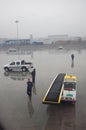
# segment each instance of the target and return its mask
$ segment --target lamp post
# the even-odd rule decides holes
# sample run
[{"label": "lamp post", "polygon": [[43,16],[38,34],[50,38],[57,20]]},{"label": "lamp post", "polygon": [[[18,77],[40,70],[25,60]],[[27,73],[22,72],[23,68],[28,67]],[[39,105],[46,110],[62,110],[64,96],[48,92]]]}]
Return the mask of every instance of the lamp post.
[{"label": "lamp post", "polygon": [[17,43],[18,41],[18,25],[19,21],[17,20],[14,22],[16,23],[17,31]]},{"label": "lamp post", "polygon": [[17,40],[18,52],[19,54],[19,40],[18,42],[19,39],[19,35],[18,37],[19,34],[18,29],[18,25],[19,21],[17,20],[14,22],[16,23],[17,33]]}]

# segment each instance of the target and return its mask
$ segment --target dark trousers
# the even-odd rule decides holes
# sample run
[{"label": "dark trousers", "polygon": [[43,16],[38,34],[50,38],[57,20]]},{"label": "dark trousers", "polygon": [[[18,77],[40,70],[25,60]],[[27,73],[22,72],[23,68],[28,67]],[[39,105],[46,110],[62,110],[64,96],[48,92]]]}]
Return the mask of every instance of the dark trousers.
[{"label": "dark trousers", "polygon": [[28,85],[27,89],[27,93],[30,97],[32,94],[32,87],[31,89]]}]

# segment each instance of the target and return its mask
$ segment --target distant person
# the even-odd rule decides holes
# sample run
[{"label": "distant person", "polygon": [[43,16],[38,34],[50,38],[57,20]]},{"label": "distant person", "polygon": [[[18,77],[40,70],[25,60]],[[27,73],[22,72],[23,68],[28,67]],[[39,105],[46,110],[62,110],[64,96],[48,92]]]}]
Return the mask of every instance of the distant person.
[{"label": "distant person", "polygon": [[32,74],[32,82],[35,83],[35,80],[36,70],[34,69],[31,74]]},{"label": "distant person", "polygon": [[74,54],[71,54],[72,63],[71,64],[71,68],[74,68]]},{"label": "distant person", "polygon": [[73,61],[74,59],[74,54],[71,54],[71,57]]},{"label": "distant person", "polygon": [[33,84],[31,80],[29,79],[28,78],[27,85],[27,93],[30,97],[32,94],[32,90]]}]

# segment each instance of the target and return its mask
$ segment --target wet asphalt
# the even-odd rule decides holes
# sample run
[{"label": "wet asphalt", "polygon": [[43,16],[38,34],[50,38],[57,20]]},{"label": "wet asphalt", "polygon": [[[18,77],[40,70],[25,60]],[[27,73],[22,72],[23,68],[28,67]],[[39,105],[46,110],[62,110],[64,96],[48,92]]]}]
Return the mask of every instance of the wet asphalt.
[{"label": "wet asphalt", "polygon": [[[67,50],[64,48],[61,50],[56,49],[48,50],[40,50],[32,51],[32,54],[26,54],[18,56],[14,54],[6,54],[5,52],[1,53],[0,54],[0,107],[0,130],[86,130],[86,77],[86,50],[77,48],[75,50],[74,48]],[[42,101],[45,94],[55,76],[60,73],[63,73],[72,74],[77,76],[77,100],[75,105],[66,103],[56,104],[57,105],[47,104],[42,104]],[[33,84],[32,93],[32,97],[28,97],[27,92],[27,87],[26,83],[28,78],[32,76],[28,73],[21,73],[17,72],[13,73],[12,72],[8,73],[5,73],[3,69],[3,65],[17,59],[19,57],[21,58],[19,59],[24,59],[27,61],[32,61],[35,68],[36,68],[36,72],[35,83]],[[72,61],[71,56],[72,52],[74,55],[74,61]]]}]

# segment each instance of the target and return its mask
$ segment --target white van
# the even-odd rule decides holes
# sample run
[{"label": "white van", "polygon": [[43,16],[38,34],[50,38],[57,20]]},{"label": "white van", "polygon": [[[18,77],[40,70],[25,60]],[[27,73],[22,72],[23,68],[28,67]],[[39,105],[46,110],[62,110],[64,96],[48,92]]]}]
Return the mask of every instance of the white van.
[{"label": "white van", "polygon": [[77,83],[76,85],[77,80],[76,76],[70,75],[66,75],[64,78],[63,86],[63,90],[61,98],[61,101],[66,101],[74,103],[76,102],[76,95]]}]

